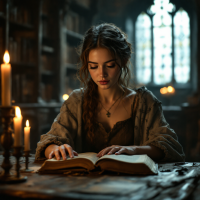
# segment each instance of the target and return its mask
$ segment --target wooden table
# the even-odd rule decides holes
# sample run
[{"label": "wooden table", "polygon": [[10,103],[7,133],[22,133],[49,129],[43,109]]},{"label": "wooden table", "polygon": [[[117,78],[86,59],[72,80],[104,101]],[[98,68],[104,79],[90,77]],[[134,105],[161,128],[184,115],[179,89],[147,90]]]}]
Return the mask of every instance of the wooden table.
[{"label": "wooden table", "polygon": [[[27,181],[22,183],[12,184],[0,184],[0,200],[11,199],[83,199],[88,200],[93,199],[97,200],[101,199],[108,200],[112,199],[119,200],[126,200],[154,199],[159,200],[163,199],[167,200],[172,199],[184,199],[195,200],[200,199],[200,163],[164,163],[159,164],[159,174],[157,175],[146,176],[120,175],[108,173],[98,175],[91,174],[83,176],[56,174],[50,174],[42,175],[35,172],[41,166],[42,162],[34,162],[34,154],[30,159],[29,168],[36,170],[32,173],[22,173],[20,174],[27,177]],[[24,169],[24,158],[21,158],[21,168]],[[11,156],[11,160],[14,165],[15,162],[15,158]],[[3,157],[1,154],[0,159],[0,164],[2,163]],[[14,174],[14,166],[12,171]]]}]

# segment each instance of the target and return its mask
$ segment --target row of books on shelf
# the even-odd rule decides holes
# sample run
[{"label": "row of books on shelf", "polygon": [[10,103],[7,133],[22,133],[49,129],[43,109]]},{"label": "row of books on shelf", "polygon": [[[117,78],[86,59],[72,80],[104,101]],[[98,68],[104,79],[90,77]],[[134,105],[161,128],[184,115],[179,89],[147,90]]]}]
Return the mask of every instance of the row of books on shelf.
[{"label": "row of books on shelf", "polygon": [[53,70],[54,67],[55,69],[54,61],[54,57],[49,56],[45,55],[42,55],[41,58],[41,65],[42,71],[49,71]]},{"label": "row of books on shelf", "polygon": [[16,103],[31,103],[33,102],[34,90],[35,85],[34,82],[33,77],[29,76],[31,75],[23,74],[13,74],[12,77],[12,100]]},{"label": "row of books on shelf", "polygon": [[77,33],[84,34],[86,30],[87,30],[89,25],[86,19],[83,17],[74,12],[70,11],[68,11],[65,21],[65,25],[67,29],[68,30],[69,30],[73,31]]},{"label": "row of books on shelf", "polygon": [[[32,24],[32,21],[30,9],[24,5],[17,5],[18,2],[13,0],[10,0],[9,3],[9,20],[15,22],[25,24]],[[6,11],[7,1],[1,0],[0,1],[0,11],[1,15],[5,16],[6,15],[5,13]]]},{"label": "row of books on shelf", "polygon": [[[35,88],[34,90],[35,84],[34,77],[30,74],[14,74],[12,77],[12,102],[15,103],[34,103],[33,100],[34,102]],[[70,94],[74,89],[80,88],[80,81],[76,78],[75,71],[74,74],[70,74],[70,75],[65,77],[65,87],[63,92],[66,94]],[[40,84],[41,97],[44,102],[48,102],[52,101],[53,94],[54,88],[53,84],[50,82],[46,84],[42,82]]]},{"label": "row of books on shelf", "polygon": [[[34,99],[35,91],[35,82],[30,74],[14,74],[12,77],[12,102],[15,103],[33,103]],[[41,83],[40,85],[41,93],[41,97],[43,101],[47,102],[51,101],[53,92],[53,85],[51,84],[47,84]]]},{"label": "row of books on shelf", "polygon": [[14,21],[19,23],[28,24],[32,24],[31,15],[30,10],[25,7],[19,6],[21,7],[15,6],[11,4],[10,8],[9,17],[10,21]]},{"label": "row of books on shelf", "polygon": [[64,57],[65,63],[77,64],[77,63],[79,60],[79,56],[77,52],[75,47],[68,45],[66,45],[66,54],[65,52]]},{"label": "row of books on shelf", "polygon": [[52,98],[53,90],[53,85],[51,84],[45,84],[41,83],[41,96],[42,100],[46,102],[50,102]]},{"label": "row of books on shelf", "polygon": [[31,63],[35,63],[35,44],[34,40],[29,39],[25,38],[18,37],[14,38],[10,37],[9,40],[9,44],[8,48],[11,60],[11,62],[15,62],[14,63],[18,62]]}]

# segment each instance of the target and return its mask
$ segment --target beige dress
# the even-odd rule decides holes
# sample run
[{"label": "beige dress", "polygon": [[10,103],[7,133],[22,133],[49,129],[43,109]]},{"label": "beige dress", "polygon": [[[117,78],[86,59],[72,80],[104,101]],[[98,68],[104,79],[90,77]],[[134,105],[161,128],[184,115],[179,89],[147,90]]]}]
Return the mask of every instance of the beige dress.
[{"label": "beige dress", "polygon": [[153,145],[163,150],[165,156],[160,162],[179,162],[184,161],[185,155],[182,147],[179,142],[176,134],[166,121],[163,114],[161,102],[145,87],[142,87],[135,90],[138,96],[138,105],[133,117],[126,120],[117,122],[111,131],[108,134],[100,123],[95,124],[97,128],[96,139],[92,145],[89,141],[84,131],[82,116],[83,88],[74,90],[63,104],[58,115],[55,119],[49,132],[41,136],[41,138],[37,145],[35,157],[36,160],[42,160],[46,159],[44,153],[45,150],[48,145],[53,144],[61,145],[66,143],[72,146],[78,153],[82,152],[91,151],[97,152],[108,146],[113,144],[124,145],[136,145],[140,146]]}]

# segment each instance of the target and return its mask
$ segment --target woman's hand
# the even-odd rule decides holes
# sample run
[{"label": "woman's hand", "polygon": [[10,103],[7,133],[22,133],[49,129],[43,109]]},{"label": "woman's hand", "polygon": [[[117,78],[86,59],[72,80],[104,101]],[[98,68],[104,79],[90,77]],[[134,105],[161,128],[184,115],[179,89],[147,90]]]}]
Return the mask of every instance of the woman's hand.
[{"label": "woman's hand", "polygon": [[113,145],[111,146],[106,148],[100,151],[97,155],[97,157],[101,157],[105,155],[106,154],[110,155],[113,154],[118,155],[123,154],[134,155],[138,154],[138,147],[136,146],[125,146]]},{"label": "woman's hand", "polygon": [[72,159],[74,156],[78,156],[78,153],[74,150],[73,150],[71,146],[67,144],[64,144],[60,146],[53,144],[51,145],[50,145],[46,148],[45,152],[45,156],[50,159],[54,157],[58,160],[60,160],[61,156],[62,157],[64,161],[65,160],[67,159],[67,155],[69,155]]}]

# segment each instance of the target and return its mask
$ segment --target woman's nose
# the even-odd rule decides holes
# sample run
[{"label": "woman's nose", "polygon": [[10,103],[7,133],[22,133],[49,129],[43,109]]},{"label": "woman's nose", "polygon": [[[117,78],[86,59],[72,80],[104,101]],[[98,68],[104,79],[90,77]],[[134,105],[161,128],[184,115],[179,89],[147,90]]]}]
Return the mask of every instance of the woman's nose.
[{"label": "woman's nose", "polygon": [[104,67],[100,67],[99,69],[99,73],[101,77],[106,77],[107,75],[106,69]]}]

